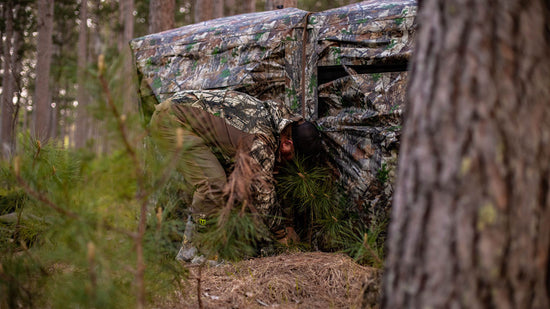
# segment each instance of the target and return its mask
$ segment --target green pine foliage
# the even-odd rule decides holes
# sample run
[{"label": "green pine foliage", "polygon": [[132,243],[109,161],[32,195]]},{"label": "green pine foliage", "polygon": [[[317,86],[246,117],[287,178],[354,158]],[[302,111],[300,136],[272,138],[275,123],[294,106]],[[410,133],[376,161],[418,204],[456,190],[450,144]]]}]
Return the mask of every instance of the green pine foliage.
[{"label": "green pine foliage", "polygon": [[[145,137],[147,133],[135,116],[116,116],[114,109],[122,110],[121,93],[120,59],[108,57],[109,66],[103,76],[94,68],[89,68],[87,89],[95,95],[96,102],[88,109],[108,132],[110,155],[99,156],[87,150],[72,151],[55,144],[42,145],[25,134],[19,137],[17,154],[10,162],[0,162],[0,266],[0,307],[90,307],[127,308],[137,304],[137,260],[136,245],[139,240],[143,246],[146,294],[149,300],[173,292],[186,277],[186,269],[174,259],[181,242],[184,226],[182,212],[187,198],[183,193],[182,180],[173,172],[176,157],[160,158]],[[142,205],[146,205],[147,227],[141,241],[137,237]]]},{"label": "green pine foliage", "polygon": [[232,210],[228,217],[222,225],[218,223],[220,216],[215,216],[204,227],[199,226],[196,240],[200,251],[206,254],[209,259],[216,259],[232,261],[240,260],[244,258],[258,256],[258,249],[269,240],[269,234],[265,226],[260,219],[249,212],[238,210]]},{"label": "green pine foliage", "polygon": [[294,217],[294,223],[301,239],[309,248],[330,251],[341,251],[347,253],[359,263],[379,268],[383,266],[385,234],[386,235],[387,222],[374,222],[367,226],[359,220],[359,215],[354,212],[358,207],[351,207],[349,200],[346,196],[343,189],[337,185],[331,171],[328,167],[317,165],[309,168],[306,161],[298,159],[283,169],[278,177],[278,191],[291,216]]},{"label": "green pine foliage", "polygon": [[383,268],[383,259],[385,255],[385,248],[384,243],[386,230],[388,225],[386,220],[385,222],[376,223],[368,228],[359,226],[354,226],[350,224],[346,227],[344,233],[339,240],[339,242],[344,252],[361,264],[379,268]]},{"label": "green pine foliage", "polygon": [[[138,229],[140,204],[148,203],[148,224],[143,241],[145,265],[145,284],[148,297],[160,297],[172,291],[186,276],[185,268],[174,260],[182,234],[182,220],[174,214],[181,203],[177,191],[161,180],[167,167],[156,164],[150,166],[143,178],[150,180],[138,190],[138,169],[126,150],[116,150],[110,156],[96,157],[83,151],[77,152],[64,149],[54,144],[43,145],[27,136],[20,136],[18,155],[8,162],[0,162],[0,251],[0,307],[49,307],[56,308],[79,307],[124,308],[136,306],[136,243],[135,234]],[[156,195],[164,198],[155,200]]]}]

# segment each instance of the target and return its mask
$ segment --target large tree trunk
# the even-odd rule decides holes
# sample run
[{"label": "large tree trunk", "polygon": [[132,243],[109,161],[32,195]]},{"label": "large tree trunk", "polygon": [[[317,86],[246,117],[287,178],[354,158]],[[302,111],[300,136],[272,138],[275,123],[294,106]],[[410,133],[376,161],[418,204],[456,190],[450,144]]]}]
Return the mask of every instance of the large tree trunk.
[{"label": "large tree trunk", "polygon": [[411,74],[410,100],[405,120],[400,156],[398,180],[390,229],[382,305],[386,308],[549,308],[550,197],[550,40],[550,6],[547,0],[522,1],[518,0],[471,1],[427,0],[422,3],[419,15],[419,30]]},{"label": "large tree trunk", "polygon": [[13,16],[14,12],[13,7],[13,2],[9,0],[4,5],[3,11],[5,23],[5,39],[2,52],[3,54],[3,68],[2,87],[0,129],[0,153],[3,158],[8,158],[14,150],[15,142],[15,136],[13,123],[15,118],[15,107],[12,102],[14,91],[14,79],[12,67],[12,59],[15,55],[12,56],[12,39],[14,35],[13,26]]},{"label": "large tree trunk", "polygon": [[52,48],[53,16],[53,0],[38,0],[38,34],[37,53],[36,76],[34,103],[34,108],[33,119],[34,117],[33,136],[43,142],[46,142],[50,136],[50,119],[52,110],[51,105],[51,97],[49,83]]},{"label": "large tree trunk", "polygon": [[87,58],[88,36],[88,29],[87,25],[88,13],[88,0],[81,0],[80,9],[80,14],[79,19],[80,19],[78,44],[77,65],[77,80],[78,84],[77,97],[78,104],[76,113],[77,115],[75,125],[76,125],[75,140],[75,145],[76,149],[84,147],[89,136],[88,129],[89,131],[89,118],[86,109],[88,105],[88,95],[86,89],[86,74]]},{"label": "large tree trunk", "polygon": [[155,33],[163,31],[174,28],[175,20],[175,0],[150,0],[149,23],[149,33]]}]

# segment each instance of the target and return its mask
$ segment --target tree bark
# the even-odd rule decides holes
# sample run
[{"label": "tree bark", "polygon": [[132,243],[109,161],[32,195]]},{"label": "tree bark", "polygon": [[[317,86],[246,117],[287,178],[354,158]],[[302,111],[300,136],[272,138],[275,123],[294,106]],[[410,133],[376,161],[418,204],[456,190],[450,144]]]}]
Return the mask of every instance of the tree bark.
[{"label": "tree bark", "polygon": [[213,0],[212,14],[212,18],[219,18],[224,16],[224,1],[222,0]]},{"label": "tree bark", "polygon": [[13,5],[12,1],[7,1],[3,9],[5,24],[5,41],[3,45],[3,71],[1,104],[0,133],[0,153],[3,158],[8,158],[14,150],[15,144],[15,129],[13,125],[15,116],[15,107],[12,102],[14,91],[14,81],[12,67],[12,59],[15,55],[12,56],[13,25]]},{"label": "tree bark", "polygon": [[37,53],[36,76],[35,88],[33,122],[33,133],[34,137],[44,143],[50,138],[50,119],[52,110],[51,105],[51,96],[49,83],[52,49],[53,17],[53,0],[38,0],[38,34]]},{"label": "tree bark", "polygon": [[150,0],[149,23],[149,33],[155,33],[163,31],[174,28],[175,20],[175,0]]},{"label": "tree bark", "polygon": [[297,7],[297,0],[284,0],[283,2],[283,6],[284,8],[293,7]]},{"label": "tree bark", "polygon": [[195,8],[195,22],[200,22],[212,19],[213,17],[213,4],[214,6],[213,0],[196,0],[195,3],[194,10]]},{"label": "tree bark", "polygon": [[550,306],[548,284],[550,241],[550,74],[550,5],[547,0],[494,0],[489,2],[473,0],[427,0],[422,2],[419,14],[419,29],[412,67],[408,106],[403,133],[397,185],[390,228],[382,302],[382,308],[546,308]]},{"label": "tree bark", "polygon": [[130,51],[129,42],[133,37],[134,33],[134,0],[121,0],[120,4],[121,14],[121,22],[123,25],[123,30],[119,47],[123,60],[122,76],[125,76],[122,80],[123,86],[122,90],[123,106],[123,114],[128,114],[137,112],[137,98],[134,80],[133,81],[134,74],[131,50]]},{"label": "tree bark", "polygon": [[255,12],[256,10],[256,0],[245,0],[244,2],[245,13]]},{"label": "tree bark", "polygon": [[236,0],[225,0],[225,6],[227,14],[226,16],[231,16],[235,15],[238,11],[236,5]]},{"label": "tree bark", "polygon": [[75,125],[76,123],[75,142],[75,148],[79,149],[84,147],[89,137],[88,131],[89,127],[89,118],[87,114],[88,96],[86,89],[86,73],[87,59],[88,37],[88,29],[87,25],[88,13],[88,0],[81,0],[80,9],[80,19],[78,44],[77,67],[77,79],[78,84],[77,97],[78,106],[76,111],[77,115]]}]

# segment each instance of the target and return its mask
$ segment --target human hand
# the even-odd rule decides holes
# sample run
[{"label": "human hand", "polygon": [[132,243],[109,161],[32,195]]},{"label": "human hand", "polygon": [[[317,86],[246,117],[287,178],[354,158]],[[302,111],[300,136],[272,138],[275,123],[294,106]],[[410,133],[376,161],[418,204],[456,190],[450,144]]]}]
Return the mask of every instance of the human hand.
[{"label": "human hand", "polygon": [[300,240],[298,235],[295,231],[293,227],[287,227],[285,228],[286,236],[282,238],[277,240],[280,244],[287,246],[298,243]]}]

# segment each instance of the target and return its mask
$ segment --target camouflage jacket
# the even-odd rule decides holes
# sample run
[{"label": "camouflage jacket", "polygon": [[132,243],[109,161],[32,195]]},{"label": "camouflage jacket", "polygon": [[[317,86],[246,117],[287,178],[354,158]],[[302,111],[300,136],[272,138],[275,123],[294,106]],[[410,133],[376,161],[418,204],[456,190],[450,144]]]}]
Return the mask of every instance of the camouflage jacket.
[{"label": "camouflage jacket", "polygon": [[[287,125],[300,118],[292,115],[289,110],[272,101],[261,101],[247,94],[226,90],[211,90],[199,91],[188,90],[178,92],[165,101],[174,104],[199,109],[224,120],[226,124],[235,128],[242,132],[254,135],[253,143],[246,150],[252,159],[260,167],[259,176],[252,185],[254,202],[253,206],[259,213],[263,215],[264,221],[271,228],[277,227],[281,215],[275,191],[273,171],[275,165],[280,133]],[[232,165],[235,153],[228,153],[214,148],[213,151],[225,165]]]}]

